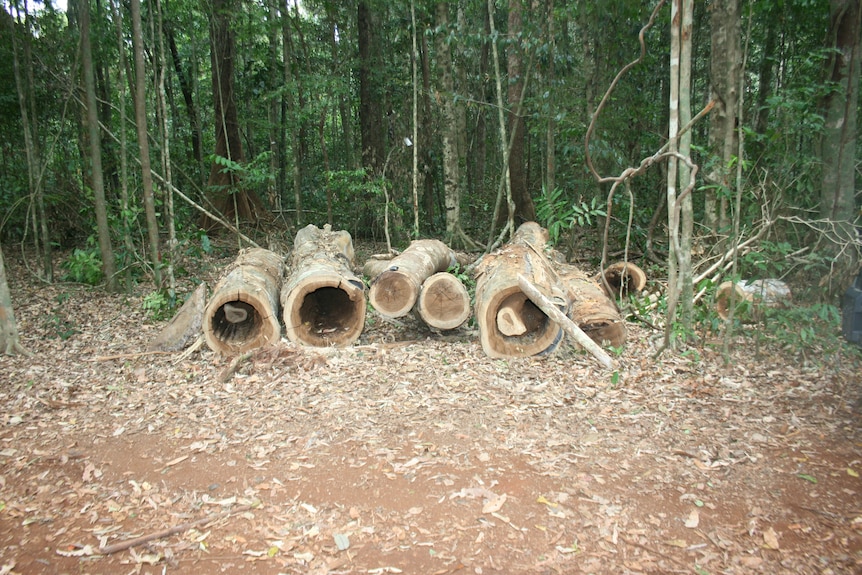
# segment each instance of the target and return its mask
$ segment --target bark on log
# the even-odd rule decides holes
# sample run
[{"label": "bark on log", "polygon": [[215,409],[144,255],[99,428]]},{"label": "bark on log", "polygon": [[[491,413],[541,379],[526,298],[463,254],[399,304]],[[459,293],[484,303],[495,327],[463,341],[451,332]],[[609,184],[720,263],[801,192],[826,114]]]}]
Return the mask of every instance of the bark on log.
[{"label": "bark on log", "polygon": [[192,337],[198,337],[201,331],[206,303],[207,285],[202,282],[187,300],[171,320],[149,344],[147,351],[177,351],[183,348]]},{"label": "bark on log", "polygon": [[604,276],[611,290],[609,294],[602,281],[602,274],[598,274],[593,281],[604,288],[609,298],[616,299],[622,293],[636,293],[641,291],[645,288],[647,279],[646,273],[638,266],[630,262],[617,262],[607,267],[604,271]]},{"label": "bark on log", "polygon": [[731,293],[735,288],[736,292],[734,297],[737,307],[735,317],[741,321],[758,321],[762,316],[764,308],[775,308],[789,305],[792,301],[792,294],[789,286],[781,280],[775,279],[765,279],[749,282],[743,280],[735,284],[731,281],[723,282],[719,287],[716,293],[716,310],[721,319],[727,319],[730,313],[731,299]]},{"label": "bark on log", "polygon": [[557,268],[560,280],[566,291],[571,305],[569,316],[590,338],[601,345],[609,345],[618,348],[624,344],[626,335],[625,324],[614,302],[605,291],[595,280],[591,279],[581,270],[574,266],[567,264],[558,264]]},{"label": "bark on log", "polygon": [[286,335],[293,342],[319,347],[351,345],[358,339],[364,326],[366,306],[364,283],[353,273],[354,253],[351,235],[345,231],[334,231],[327,225],[322,230],[313,225],[308,225],[296,234],[291,263],[292,272],[282,289],[281,298]]},{"label": "bark on log", "polygon": [[455,254],[442,241],[430,239],[413,241],[405,251],[388,262],[388,267],[371,281],[369,300],[374,308],[383,316],[391,318],[403,317],[413,309],[424,281],[435,273],[445,271],[456,264]]},{"label": "bark on log", "polygon": [[447,272],[439,272],[424,280],[416,305],[418,316],[430,327],[442,330],[451,330],[459,327],[470,317],[470,297],[465,285],[454,275]]},{"label": "bark on log", "polygon": [[216,286],[204,313],[203,331],[206,343],[213,351],[225,355],[233,355],[255,348],[279,342],[281,334],[278,312],[278,296],[284,268],[282,255],[260,248],[254,248],[241,252],[224,277]]},{"label": "bark on log", "polygon": [[496,252],[485,256],[476,269],[475,313],[480,332],[480,339],[487,356],[501,358],[524,357],[551,352],[557,347],[563,336],[562,328],[550,319],[528,298],[519,285],[517,276],[522,275],[564,312],[568,313],[568,301],[557,285],[557,277],[543,251],[548,239],[547,231],[534,222],[527,222],[519,227],[511,241]]}]

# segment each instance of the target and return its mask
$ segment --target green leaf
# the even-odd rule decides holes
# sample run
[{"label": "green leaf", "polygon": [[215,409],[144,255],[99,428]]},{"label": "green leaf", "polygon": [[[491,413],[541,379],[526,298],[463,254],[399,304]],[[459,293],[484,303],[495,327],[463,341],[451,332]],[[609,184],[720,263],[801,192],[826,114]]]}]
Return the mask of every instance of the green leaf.
[{"label": "green leaf", "polygon": [[806,474],[800,474],[802,473],[796,475],[798,477],[807,481],[811,483],[816,484],[818,483],[818,480],[814,477],[810,475]]}]

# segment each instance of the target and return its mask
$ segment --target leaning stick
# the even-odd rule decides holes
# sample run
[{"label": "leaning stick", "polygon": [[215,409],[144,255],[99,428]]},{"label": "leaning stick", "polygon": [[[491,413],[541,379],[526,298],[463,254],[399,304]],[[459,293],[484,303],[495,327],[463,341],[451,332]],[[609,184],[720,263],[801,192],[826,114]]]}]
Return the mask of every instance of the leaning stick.
[{"label": "leaning stick", "polygon": [[588,336],[580,327],[567,317],[528,280],[522,274],[518,274],[518,285],[525,295],[543,312],[586,350],[592,354],[604,367],[609,369],[614,365],[611,357]]},{"label": "leaning stick", "polygon": [[252,509],[255,505],[243,505],[235,509],[229,510],[197,520],[178,525],[145,535],[108,546],[100,547],[98,553],[104,555],[108,555],[134,547],[148,542],[177,534],[182,533],[196,526],[206,524],[225,517]]}]

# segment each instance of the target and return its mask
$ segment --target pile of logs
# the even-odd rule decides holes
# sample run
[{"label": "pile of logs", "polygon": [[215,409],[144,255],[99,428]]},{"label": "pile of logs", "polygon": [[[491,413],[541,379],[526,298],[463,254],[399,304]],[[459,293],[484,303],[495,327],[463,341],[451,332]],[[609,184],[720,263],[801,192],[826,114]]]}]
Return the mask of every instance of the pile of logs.
[{"label": "pile of logs", "polygon": [[[509,358],[552,353],[567,334],[608,367],[610,360],[600,346],[622,346],[626,337],[625,324],[614,302],[622,290],[640,291],[646,283],[645,273],[633,264],[614,264],[593,278],[547,249],[548,232],[533,221],[522,225],[507,245],[486,256],[475,267],[476,288],[474,309],[466,286],[452,271],[458,263],[455,253],[439,240],[415,240],[400,254],[390,259],[368,259],[362,271],[369,279],[368,301],[381,316],[395,319],[413,312],[432,329],[443,331],[462,327],[474,311],[483,349],[490,357]],[[217,284],[206,306],[202,306],[205,285],[200,288],[194,305],[186,305],[182,325],[169,326],[171,333],[182,334],[182,345],[200,324],[207,345],[219,354],[234,355],[280,341],[282,333],[292,342],[312,346],[347,346],[356,342],[364,328],[366,309],[366,285],[354,272],[354,251],[350,233],[310,225],[297,232],[286,277],[284,256],[261,248],[242,251]],[[168,349],[175,343],[159,341],[160,349]],[[193,310],[197,310],[199,323],[195,323]],[[179,341],[179,335],[166,338]]]}]

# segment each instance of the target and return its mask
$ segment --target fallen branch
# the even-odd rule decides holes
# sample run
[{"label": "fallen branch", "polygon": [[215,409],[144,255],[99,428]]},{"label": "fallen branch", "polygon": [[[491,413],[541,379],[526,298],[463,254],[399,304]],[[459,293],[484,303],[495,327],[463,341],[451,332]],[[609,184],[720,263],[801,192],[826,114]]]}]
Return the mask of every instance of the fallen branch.
[{"label": "fallen branch", "polygon": [[609,369],[613,367],[612,358],[576,324],[566,316],[550,301],[526,278],[522,274],[518,274],[518,285],[525,295],[543,312],[556,323],[582,347],[593,355],[604,367]]},{"label": "fallen branch", "polygon": [[98,554],[104,555],[108,555],[134,547],[145,543],[177,534],[182,533],[200,525],[204,525],[229,516],[236,513],[247,511],[255,507],[255,505],[243,505],[235,509],[229,510],[197,520],[178,525],[145,535],[111,545],[101,547],[97,550]]}]

